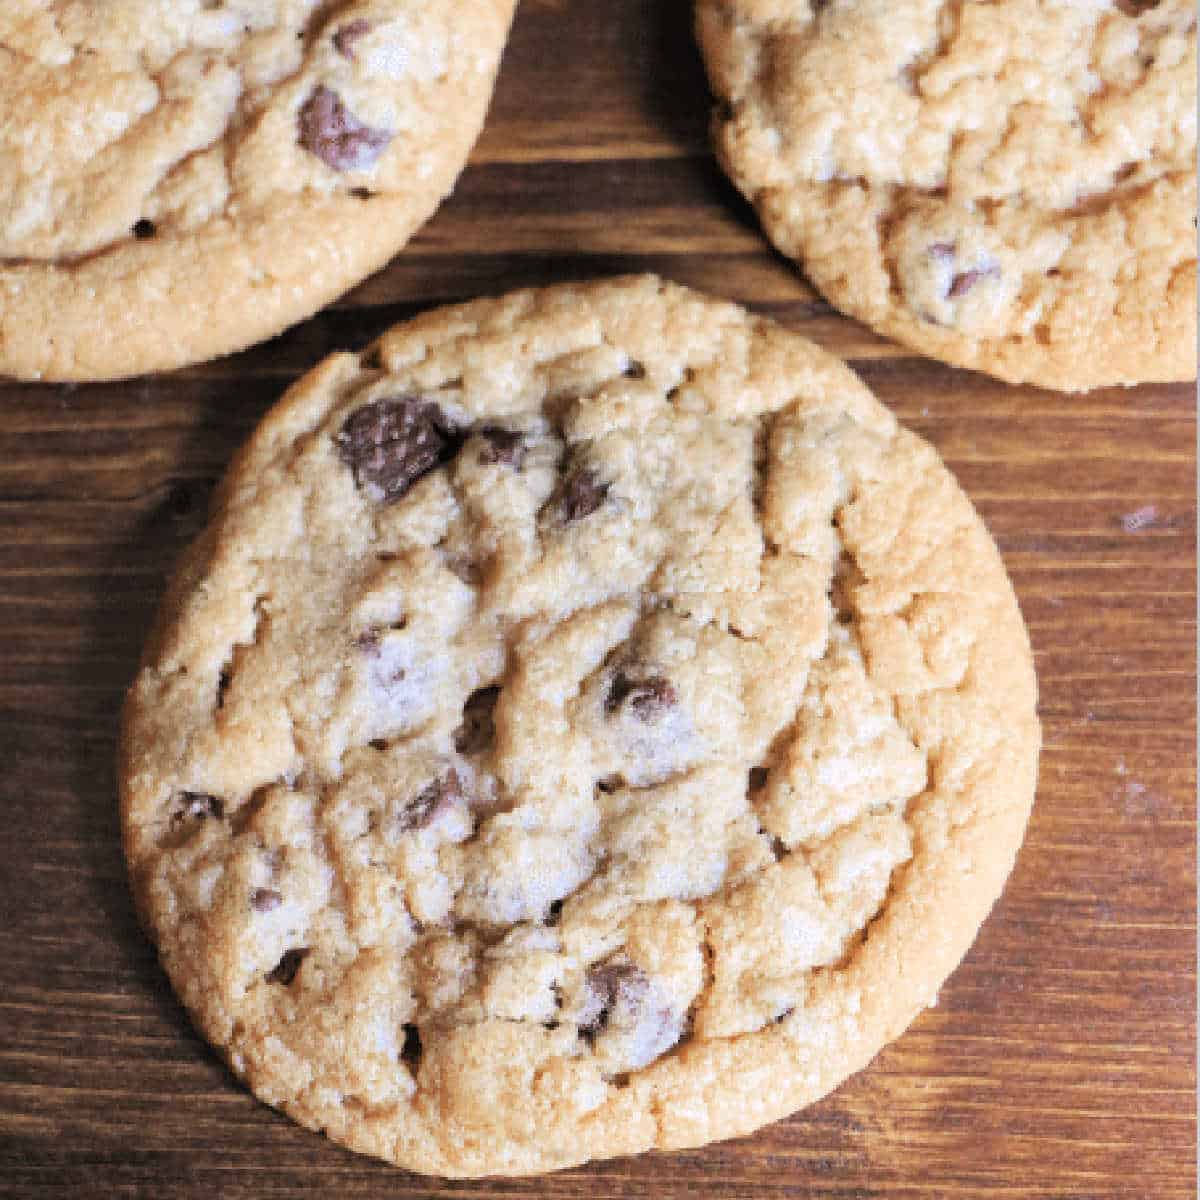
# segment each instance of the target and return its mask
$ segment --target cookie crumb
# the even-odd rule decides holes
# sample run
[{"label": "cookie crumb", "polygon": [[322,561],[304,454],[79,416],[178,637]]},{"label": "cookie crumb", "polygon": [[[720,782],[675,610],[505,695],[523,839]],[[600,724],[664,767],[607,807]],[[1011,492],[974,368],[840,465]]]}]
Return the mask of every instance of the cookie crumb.
[{"label": "cookie crumb", "polygon": [[1150,504],[1125,514],[1121,518],[1121,526],[1126,533],[1135,533],[1155,526],[1158,522],[1158,511],[1156,505]]}]

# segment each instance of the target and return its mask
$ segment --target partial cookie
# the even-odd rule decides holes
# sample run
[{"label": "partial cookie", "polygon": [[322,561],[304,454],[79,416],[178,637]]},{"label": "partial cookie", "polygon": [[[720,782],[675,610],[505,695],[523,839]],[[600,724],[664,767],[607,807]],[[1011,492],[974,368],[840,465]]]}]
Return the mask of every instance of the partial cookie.
[{"label": "partial cookie", "polygon": [[719,103],[713,127],[718,154],[735,183],[756,206],[768,235],[838,308],[923,353],[1005,379],[1067,390],[1193,378],[1196,372],[1196,16],[1191,0],[1101,0],[1087,4],[1039,0],[699,0],[698,34]]},{"label": "partial cookie", "polygon": [[0,6],[0,333],[0,374],[60,380],[113,378],[174,367],[245,347],[305,318],[385,264],[432,213],[464,165],[484,117],[516,0],[218,0],[106,0],[101,16],[92,0],[8,0]]},{"label": "partial cookie", "polygon": [[696,1145],[750,1131],[824,1095],[930,1005],[1001,892],[1033,801],[1039,737],[1029,642],[999,556],[978,516],[930,446],[901,428],[848,369],[806,341],[734,307],[646,277],[521,293],[434,312],[394,329],[364,356],[335,355],[290,390],[237,459],[171,589],[124,712],[120,774],[126,850],[136,899],[171,979],[199,1027],[261,1098],[346,1145],[422,1172],[457,1175],[533,1173],[604,1156]]}]

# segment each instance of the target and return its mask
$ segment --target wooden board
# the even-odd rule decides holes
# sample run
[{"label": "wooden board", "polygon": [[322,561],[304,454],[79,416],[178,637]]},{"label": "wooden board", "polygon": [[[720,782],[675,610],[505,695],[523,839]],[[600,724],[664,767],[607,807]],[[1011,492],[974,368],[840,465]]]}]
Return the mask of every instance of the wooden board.
[{"label": "wooden board", "polygon": [[[318,318],[251,352],[175,374],[102,387],[0,386],[0,1195],[15,1196],[261,1197],[265,1196],[818,1197],[1190,1198],[1195,1194],[1194,933],[1195,404],[1191,386],[1114,390],[1077,398],[1011,387],[920,359],[833,313],[763,241],[706,150],[706,93],[683,0],[610,0],[603,4],[523,0],[489,127],[455,196],[394,265]],[[642,1156],[535,1180],[442,1185],[343,1152],[252,1100],[189,1029],[134,921],[120,857],[112,771],[116,713],[167,570],[202,522],[207,495],[236,447],[285,386],[331,349],[356,346],[422,306],[513,286],[647,268],[746,303],[849,358],[901,419],[935,442],[987,518],[1015,580],[1037,653],[1046,741],[1038,806],[1013,881],[967,960],[910,1032],[828,1100],[751,1138],[690,1153]]]}]

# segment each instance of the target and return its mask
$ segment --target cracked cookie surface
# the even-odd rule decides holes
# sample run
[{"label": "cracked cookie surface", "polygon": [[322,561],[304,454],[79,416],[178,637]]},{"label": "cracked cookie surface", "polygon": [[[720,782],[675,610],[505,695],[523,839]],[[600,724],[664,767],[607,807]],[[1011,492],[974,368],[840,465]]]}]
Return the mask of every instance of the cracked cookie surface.
[{"label": "cracked cookie surface", "polygon": [[713,128],[718,155],[736,185],[753,202],[770,238],[836,307],[924,354],[1007,379],[1066,390],[1193,378],[1196,370],[1196,17],[1188,0],[1073,2],[1042,0],[700,0],[696,25],[718,105]]},{"label": "cracked cookie surface", "polygon": [[110,378],[172,367],[245,347],[309,315],[384,264],[431,214],[455,181],[482,123],[516,0],[106,0],[8,0],[0,16],[0,234],[0,373],[51,379]]},{"label": "cracked cookie surface", "polygon": [[134,894],[171,980],[200,1028],[259,1097],[353,1148],[437,1175],[529,1174],[599,1157],[700,1144],[752,1130],[822,1096],[908,1025],[959,961],[1008,877],[1033,798],[1039,737],[1029,643],[1002,562],[980,519],[930,446],[902,429],[845,366],[780,326],[648,276],[520,293],[429,313],[393,330],[363,356],[335,355],[290,390],[243,450],[215,497],[211,521],[173,580],[123,715],[122,820]]}]

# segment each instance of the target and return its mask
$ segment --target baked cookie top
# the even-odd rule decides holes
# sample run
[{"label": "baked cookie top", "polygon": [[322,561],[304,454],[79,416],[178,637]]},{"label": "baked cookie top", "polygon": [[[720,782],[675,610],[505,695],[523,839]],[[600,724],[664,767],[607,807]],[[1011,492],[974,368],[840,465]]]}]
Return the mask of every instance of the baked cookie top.
[{"label": "baked cookie top", "polygon": [[1008,876],[1033,798],[1039,737],[1029,643],[1005,571],[983,524],[930,445],[902,429],[847,368],[808,342],[735,307],[644,277],[515,294],[433,312],[391,331],[365,355],[335,355],[298,383],[264,422],[221,485],[208,529],[183,560],[125,707],[120,775],[126,851],[138,905],[173,983],[199,1027],[261,1098],[349,1146],[431,1174],[527,1173],[611,1155],[698,1144],[751,1130],[825,1094],[914,1019],[964,953]]},{"label": "baked cookie top", "polygon": [[175,366],[247,346],[308,315],[385,263],[426,219],[454,183],[482,123],[515,0],[105,0],[8,0],[0,6],[0,326],[0,373],[64,380],[115,377]]},{"label": "baked cookie top", "polygon": [[699,0],[697,31],[719,103],[713,127],[718,154],[734,181],[755,205],[770,237],[837,307],[925,354],[1008,379],[1067,390],[1194,377],[1196,369],[1195,182],[1196,124],[1196,16],[1190,0],[1070,2],[1047,0]]}]

